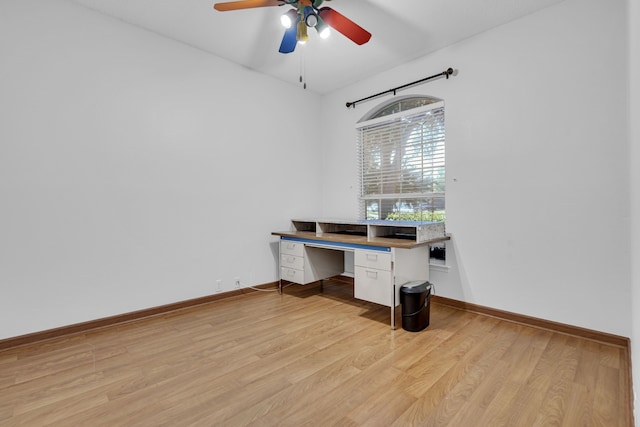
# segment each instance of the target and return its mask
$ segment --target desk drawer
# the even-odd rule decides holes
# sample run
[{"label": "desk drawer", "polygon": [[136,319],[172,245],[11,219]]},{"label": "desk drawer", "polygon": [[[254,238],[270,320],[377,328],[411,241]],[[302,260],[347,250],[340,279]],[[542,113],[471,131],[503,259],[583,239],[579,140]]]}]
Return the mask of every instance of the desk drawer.
[{"label": "desk drawer", "polygon": [[355,265],[354,297],[360,299],[391,307],[391,272],[363,267]]},{"label": "desk drawer", "polygon": [[304,271],[285,267],[280,267],[280,276],[281,280],[285,280],[291,282],[299,284],[304,284]]},{"label": "desk drawer", "polygon": [[284,254],[302,257],[304,253],[304,243],[287,240],[280,240],[280,254]]},{"label": "desk drawer", "polygon": [[285,254],[280,254],[280,266],[294,269],[301,270],[304,268],[304,258],[300,256],[297,256]]},{"label": "desk drawer", "polygon": [[391,254],[386,252],[371,251],[361,250],[356,250],[354,257],[354,265],[382,270],[391,271]]}]

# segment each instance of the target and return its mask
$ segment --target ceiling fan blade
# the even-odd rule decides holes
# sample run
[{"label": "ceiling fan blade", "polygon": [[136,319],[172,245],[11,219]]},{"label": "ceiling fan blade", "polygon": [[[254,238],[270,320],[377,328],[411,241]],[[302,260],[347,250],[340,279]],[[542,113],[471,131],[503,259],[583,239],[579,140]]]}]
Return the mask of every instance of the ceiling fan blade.
[{"label": "ceiling fan blade", "polygon": [[296,36],[297,32],[297,25],[293,25],[285,31],[279,50],[279,52],[284,54],[293,52],[297,44],[297,40]]},{"label": "ceiling fan blade", "polygon": [[221,11],[228,11],[253,8],[273,6],[281,6],[286,3],[282,0],[244,0],[240,1],[235,1],[218,3],[214,4],[214,9]]},{"label": "ceiling fan blade", "polygon": [[351,40],[358,45],[366,44],[371,38],[371,34],[357,24],[338,12],[328,7],[323,7],[319,9],[319,15],[325,23]]}]

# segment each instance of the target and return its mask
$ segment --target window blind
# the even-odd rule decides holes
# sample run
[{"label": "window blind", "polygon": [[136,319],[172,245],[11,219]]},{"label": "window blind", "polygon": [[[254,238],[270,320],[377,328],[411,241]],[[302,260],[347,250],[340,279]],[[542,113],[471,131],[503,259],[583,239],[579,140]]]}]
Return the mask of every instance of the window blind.
[{"label": "window blind", "polygon": [[416,213],[441,211],[444,216],[445,174],[445,136],[444,105],[442,101],[425,106],[359,123],[357,130],[357,142],[359,154],[361,217],[372,219],[387,219],[391,213],[411,212]]}]

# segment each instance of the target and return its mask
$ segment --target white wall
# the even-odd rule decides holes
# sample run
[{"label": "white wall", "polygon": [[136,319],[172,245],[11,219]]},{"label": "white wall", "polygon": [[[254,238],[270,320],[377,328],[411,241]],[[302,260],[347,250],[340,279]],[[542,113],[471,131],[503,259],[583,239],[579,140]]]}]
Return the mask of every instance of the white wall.
[{"label": "white wall", "polygon": [[[243,286],[276,281],[277,241],[269,232],[287,228],[289,217],[311,215],[319,210],[320,173],[318,140],[297,138],[319,113],[319,97],[293,86],[257,74],[197,50],[144,31],[63,0],[5,0],[0,3],[0,289],[0,339],[215,293],[215,279],[223,279],[224,290],[232,290],[234,277],[240,277]],[[301,105],[311,112],[291,119],[291,111],[299,111]]]},{"label": "white wall", "polygon": [[625,336],[631,334],[628,171],[626,5],[625,1],[570,0],[489,31],[324,97],[322,104],[323,119],[333,125],[324,136],[326,171],[324,177],[323,213],[328,216],[357,216],[357,187],[354,124],[385,97],[347,110],[344,103],[454,67],[460,71],[458,76],[421,85],[399,94],[421,93],[445,99],[447,139],[447,230],[453,237],[448,250],[450,273],[433,273],[432,280],[441,296]]},{"label": "white wall", "polygon": [[629,53],[630,65],[629,69],[630,101],[629,115],[630,119],[630,175],[631,189],[630,193],[631,207],[631,247],[632,301],[632,361],[635,396],[635,423],[640,426],[640,405],[638,401],[640,377],[640,262],[640,205],[640,123],[637,119],[640,115],[640,84],[637,78],[640,73],[640,4],[634,0],[628,1],[629,9]]}]

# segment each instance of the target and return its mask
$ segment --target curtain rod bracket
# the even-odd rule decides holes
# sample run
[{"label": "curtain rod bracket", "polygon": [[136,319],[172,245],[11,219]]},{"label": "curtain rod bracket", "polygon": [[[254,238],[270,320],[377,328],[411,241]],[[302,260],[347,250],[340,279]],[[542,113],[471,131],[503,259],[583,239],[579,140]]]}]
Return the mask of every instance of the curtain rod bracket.
[{"label": "curtain rod bracket", "polygon": [[422,83],[426,82],[433,79],[439,78],[444,76],[448,80],[450,75],[454,75],[457,74],[454,69],[450,67],[446,70],[442,72],[419,80],[403,85],[397,87],[392,89],[375,94],[365,98],[350,102],[346,102],[346,107],[349,108],[353,107],[355,109],[356,104],[365,101],[382,96],[389,93],[393,93],[394,97],[398,91]]}]

